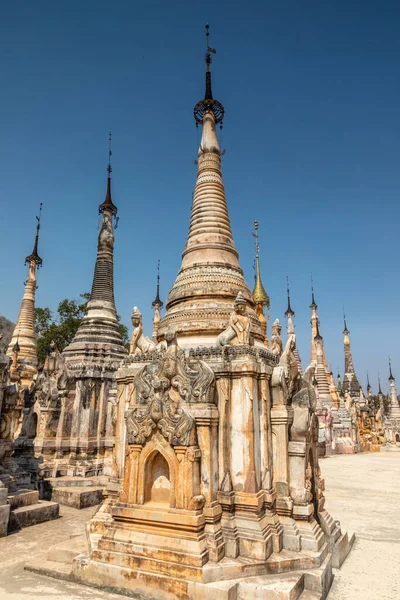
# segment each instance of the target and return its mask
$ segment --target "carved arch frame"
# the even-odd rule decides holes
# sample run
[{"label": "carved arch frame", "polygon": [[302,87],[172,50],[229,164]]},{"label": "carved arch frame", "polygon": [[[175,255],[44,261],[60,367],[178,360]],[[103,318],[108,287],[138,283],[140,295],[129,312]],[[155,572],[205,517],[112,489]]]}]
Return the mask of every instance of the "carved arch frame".
[{"label": "carved arch frame", "polygon": [[156,453],[160,453],[164,458],[168,464],[170,480],[170,508],[176,508],[176,484],[178,477],[179,463],[173,449],[160,432],[155,432],[147,442],[139,456],[138,460],[137,495],[137,504],[145,504],[147,478],[149,468]]}]

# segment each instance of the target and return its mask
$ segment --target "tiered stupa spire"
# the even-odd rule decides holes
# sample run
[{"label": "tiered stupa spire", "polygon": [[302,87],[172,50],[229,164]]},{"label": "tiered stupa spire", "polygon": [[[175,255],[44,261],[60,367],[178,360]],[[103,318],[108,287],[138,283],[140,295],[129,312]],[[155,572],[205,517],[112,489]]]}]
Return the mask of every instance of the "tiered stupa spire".
[{"label": "tiered stupa spire", "polygon": [[243,272],[239,265],[238,254],[233,240],[221,170],[221,154],[216,133],[216,126],[222,123],[224,116],[224,106],[213,97],[211,81],[211,60],[215,50],[209,46],[208,25],[206,31],[207,46],[205,58],[206,66],[206,87],[204,99],[197,103],[194,109],[195,123],[202,126],[202,133],[198,156],[197,180],[194,193],[188,238],[183,252],[181,267],[167,299],[166,307],[167,311],[161,320],[157,339],[162,340],[169,326],[174,326],[181,344],[185,345],[198,344],[214,344],[218,335],[226,328],[237,293],[241,291],[247,303],[247,312],[251,320],[251,329],[257,343],[264,343],[264,333],[255,312],[252,295],[244,279]]},{"label": "tiered stupa spire", "polygon": [[38,253],[38,247],[41,219],[42,203],[40,203],[39,216],[36,217],[37,221],[35,241],[32,253],[25,260],[25,265],[28,264],[29,268],[22,301],[16,325],[14,330],[13,335],[7,350],[7,355],[11,357],[17,356],[18,362],[21,368],[21,381],[23,385],[29,385],[37,371],[38,362],[36,341],[37,337],[35,330],[35,295],[37,287],[37,269],[42,266],[42,260]]},{"label": "tiered stupa spire", "polygon": [[163,303],[160,298],[160,260],[158,260],[157,267],[157,279],[156,296],[153,302],[152,301],[152,306],[154,310],[153,319],[153,331],[152,335],[153,341],[157,341],[157,336],[161,318],[160,316],[161,310],[163,306]]},{"label": "tiered stupa spire", "polygon": [[269,318],[269,314],[266,318],[264,312],[264,307],[266,306],[269,313],[270,307],[270,298],[264,288],[261,278],[259,255],[259,237],[258,233],[259,225],[258,221],[254,221],[254,230],[253,235],[256,239],[255,244],[255,284],[252,295],[253,296],[253,300],[256,306],[256,313],[265,334],[265,345],[268,345],[267,318]]},{"label": "tiered stupa spire", "polygon": [[310,321],[311,325],[311,351],[310,362],[317,361],[317,354],[316,349],[315,338],[317,334],[318,322],[318,317],[317,310],[318,306],[315,301],[313,282],[312,276],[311,279],[311,286],[312,300],[310,306],[312,312]]},{"label": "tiered stupa spire", "polygon": [[[102,217],[102,224],[98,239],[97,255],[90,299],[86,308],[86,313],[76,334],[70,345],[64,350],[64,354],[69,362],[81,362],[84,356],[90,354],[91,360],[104,359],[118,360],[126,356],[126,350],[123,344],[119,328],[114,298],[113,260],[114,236],[114,229],[117,223],[117,208],[112,200],[111,189],[111,132],[109,142],[109,156],[107,170],[108,174],[106,195],[103,203],[99,205],[99,213]],[[116,221],[113,226],[113,217]]]},{"label": "tiered stupa spire", "polygon": [[352,398],[359,399],[360,395],[361,387],[356,376],[352,357],[349,334],[350,332],[347,327],[346,317],[344,313],[344,331],[343,329],[344,341],[345,365],[343,383],[343,389],[345,393],[349,393]]},{"label": "tiered stupa spire", "polygon": [[[285,315],[287,319],[287,334],[288,338],[295,334],[295,330],[293,320],[294,315],[295,317],[295,312],[291,309],[290,294],[289,281],[287,276],[287,300],[288,304],[286,312],[285,310]],[[301,360],[298,353],[297,346],[293,352],[297,362],[298,366],[299,373],[302,374]]]},{"label": "tiered stupa spire", "polygon": [[333,399],[330,393],[330,387],[324,363],[323,339],[319,330],[319,322],[317,319],[316,326],[316,334],[314,338],[314,343],[316,351],[316,368],[315,375],[317,383],[317,387],[318,401],[321,407],[334,405]]},{"label": "tiered stupa spire", "polygon": [[400,419],[400,406],[399,401],[397,397],[396,390],[395,379],[392,373],[391,361],[389,357],[389,372],[390,394],[390,404],[388,414],[388,419],[394,419],[398,422]]}]

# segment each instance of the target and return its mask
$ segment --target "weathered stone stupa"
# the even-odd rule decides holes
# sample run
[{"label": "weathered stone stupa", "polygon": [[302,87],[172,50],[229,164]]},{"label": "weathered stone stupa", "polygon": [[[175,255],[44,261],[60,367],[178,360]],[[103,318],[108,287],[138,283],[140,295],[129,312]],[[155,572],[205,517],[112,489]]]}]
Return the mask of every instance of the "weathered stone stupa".
[{"label": "weathered stone stupa", "polygon": [[384,419],[385,442],[392,444],[400,444],[400,403],[396,393],[395,379],[392,373],[391,362],[389,358],[389,372],[390,394],[390,402],[386,417]]},{"label": "weathered stone stupa", "polygon": [[[24,293],[17,321],[12,338],[7,350],[7,355],[18,362],[18,366],[20,378],[20,382],[23,387],[30,387],[37,370],[38,361],[37,356],[36,342],[37,336],[35,330],[35,299],[37,284],[37,270],[41,267],[43,262],[38,253],[38,246],[40,227],[40,220],[42,207],[41,203],[37,223],[34,247],[32,252],[25,260],[25,264],[29,265],[28,275],[25,285]],[[17,359],[14,357],[17,353]]]},{"label": "weathered stone stupa", "polygon": [[89,557],[74,559],[70,576],[79,581],[160,600],[183,600],[277,598],[283,593],[295,600],[305,591],[315,598],[325,598],[332,580],[332,563],[339,567],[350,549],[350,541],[326,510],[316,448],[318,422],[315,415],[316,399],[312,384],[314,372],[310,367],[302,379],[294,353],[296,338],[291,334],[283,352],[277,331],[270,351],[264,346],[264,333],[255,313],[253,300],[241,271],[231,232],[220,167],[220,154],[215,129],[225,113],[222,105],[212,97],[210,63],[214,50],[207,46],[206,95],[195,107],[195,119],[204,127],[199,150],[199,168],[188,239],[183,255],[182,265],[168,298],[167,311],[160,323],[157,346],[142,333],[140,309],[133,309],[135,329],[129,357],[125,359],[117,373],[117,415],[113,478],[114,490],[89,525]]},{"label": "weathered stone stupa", "polygon": [[118,212],[111,195],[111,165],[109,160],[106,198],[99,208],[102,221],[99,236],[92,288],[85,315],[74,338],[61,355],[54,346],[50,350],[49,357],[38,379],[35,395],[36,399],[35,408],[39,416],[39,426],[35,443],[35,453],[42,457],[41,474],[45,477],[72,476],[94,476],[112,472],[111,455],[114,441],[113,418],[116,391],[115,374],[121,361],[127,354],[120,333],[114,298],[113,262],[114,230],[113,220]]}]

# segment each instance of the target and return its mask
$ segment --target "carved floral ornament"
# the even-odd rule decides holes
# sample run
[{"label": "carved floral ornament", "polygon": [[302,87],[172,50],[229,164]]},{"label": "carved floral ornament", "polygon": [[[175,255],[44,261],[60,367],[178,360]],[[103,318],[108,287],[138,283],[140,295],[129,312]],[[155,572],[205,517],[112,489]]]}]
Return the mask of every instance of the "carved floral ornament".
[{"label": "carved floral ornament", "polygon": [[152,361],[138,372],[134,379],[135,395],[135,405],[126,412],[126,424],[129,444],[144,444],[146,440],[152,433],[154,429],[158,429],[171,445],[189,446],[196,444],[196,434],[194,420],[184,405],[195,403],[212,402],[214,398],[214,374],[210,367],[204,362],[200,360],[187,360],[183,352],[177,344],[175,331],[168,330],[166,334],[167,348],[165,352],[154,357]]}]

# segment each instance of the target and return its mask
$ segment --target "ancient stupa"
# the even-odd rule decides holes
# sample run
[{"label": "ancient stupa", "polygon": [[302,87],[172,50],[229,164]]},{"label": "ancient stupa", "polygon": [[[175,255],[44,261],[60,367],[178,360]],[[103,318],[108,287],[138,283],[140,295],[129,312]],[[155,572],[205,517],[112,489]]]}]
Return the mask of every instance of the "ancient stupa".
[{"label": "ancient stupa", "polygon": [[[117,406],[113,477],[106,500],[88,525],[89,553],[74,558],[70,573],[74,580],[152,599],[177,600],[299,598],[303,592],[316,599],[325,598],[332,580],[332,564],[340,567],[350,548],[350,540],[325,509],[324,485],[317,458],[318,421],[315,414],[314,370],[311,366],[301,378],[296,357],[296,336],[291,333],[283,350],[278,321],[274,324],[270,349],[264,345],[265,334],[256,315],[254,301],[242,273],[232,236],[221,174],[221,157],[215,129],[225,115],[223,105],[212,97],[210,59],[215,50],[206,44],[206,96],[195,106],[195,119],[203,128],[199,151],[198,170],[189,234],[178,276],[170,292],[157,334],[158,344],[144,336],[140,310],[135,306],[131,317],[135,326],[130,353],[117,372]],[[42,566],[57,575],[56,565]]]}]

